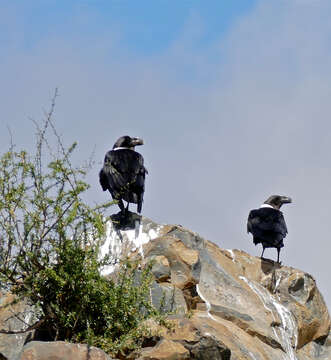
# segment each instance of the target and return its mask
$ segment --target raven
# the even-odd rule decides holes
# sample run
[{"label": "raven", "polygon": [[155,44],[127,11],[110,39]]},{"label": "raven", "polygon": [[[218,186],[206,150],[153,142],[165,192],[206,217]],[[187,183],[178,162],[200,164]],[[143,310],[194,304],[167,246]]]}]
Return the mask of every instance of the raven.
[{"label": "raven", "polygon": [[279,264],[279,259],[280,249],[284,246],[283,242],[283,238],[285,238],[287,233],[287,227],[282,213],[279,209],[283,204],[292,202],[291,198],[285,196],[271,195],[259,209],[251,210],[248,217],[247,226],[247,232],[253,234],[253,241],[255,245],[261,243],[263,247],[261,257],[262,259],[265,248],[273,247],[277,249],[278,256],[277,261]]},{"label": "raven", "polygon": [[[121,136],[115,143],[112,149],[106,153],[103,166],[99,173],[99,180],[103,191],[109,190],[110,193],[113,199],[118,201],[118,205],[123,213],[128,211],[129,203],[136,203],[138,213],[141,213],[145,185],[145,174],[148,173],[144,165],[144,160],[142,155],[135,151],[135,146],[144,144],[142,139],[126,136]],[[127,201],[127,206],[125,210],[123,200]]]}]

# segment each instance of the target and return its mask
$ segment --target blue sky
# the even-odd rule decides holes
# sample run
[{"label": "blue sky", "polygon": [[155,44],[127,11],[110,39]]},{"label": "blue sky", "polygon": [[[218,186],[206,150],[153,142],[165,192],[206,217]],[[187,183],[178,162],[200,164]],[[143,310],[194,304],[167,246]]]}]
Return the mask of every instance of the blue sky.
[{"label": "blue sky", "polygon": [[[121,33],[120,41],[123,47],[127,48],[130,52],[148,55],[163,51],[175,40],[192,17],[200,18],[201,24],[201,29],[197,29],[199,33],[197,34],[198,40],[195,45],[201,47],[206,46],[221,35],[242,15],[251,9],[256,1],[252,0],[243,0],[229,1],[209,0],[207,6],[205,1],[199,0],[147,0],[137,1],[129,0],[61,1],[38,0],[34,1],[1,1],[0,3],[11,15],[16,14],[22,33],[19,37],[20,46],[28,48],[35,46],[39,42],[51,37],[75,33],[86,37],[87,42],[103,33],[107,33],[111,27]],[[9,24],[4,23],[2,27],[1,36],[6,46],[13,39],[11,35],[12,29],[5,29]]]},{"label": "blue sky", "polygon": [[[96,163],[88,178],[90,185],[89,200],[98,202],[106,199],[98,182],[98,174],[105,153],[122,134],[144,137],[145,145],[141,148],[149,173],[147,178],[143,214],[162,223],[182,224],[224,248],[237,248],[259,256],[261,250],[253,246],[251,239],[246,233],[246,221],[249,210],[260,205],[269,195],[276,193],[291,196],[294,202],[284,209],[289,231],[281,257],[283,263],[312,273],[331,308],[331,291],[327,266],[331,249],[329,232],[331,188],[330,144],[331,132],[331,84],[330,80],[331,58],[331,2],[327,0],[226,0],[195,1],[179,0],[37,1],[0,0],[0,152],[7,150],[9,125],[15,144],[28,150],[34,147],[34,131],[31,119],[40,120],[48,107],[55,88],[59,89],[54,120],[66,143],[78,142],[78,160],[86,160],[94,149]],[[267,257],[276,258],[271,249]]]}]

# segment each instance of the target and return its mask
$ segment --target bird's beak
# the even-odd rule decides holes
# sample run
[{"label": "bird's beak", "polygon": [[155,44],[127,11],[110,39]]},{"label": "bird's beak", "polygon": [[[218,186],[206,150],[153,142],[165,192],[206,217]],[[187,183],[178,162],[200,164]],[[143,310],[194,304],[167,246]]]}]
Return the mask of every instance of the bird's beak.
[{"label": "bird's beak", "polygon": [[143,139],[137,138],[132,138],[132,141],[131,142],[133,146],[142,145],[144,144]]},{"label": "bird's beak", "polygon": [[282,198],[282,202],[283,204],[288,203],[292,203],[292,199],[289,197],[283,196]]}]

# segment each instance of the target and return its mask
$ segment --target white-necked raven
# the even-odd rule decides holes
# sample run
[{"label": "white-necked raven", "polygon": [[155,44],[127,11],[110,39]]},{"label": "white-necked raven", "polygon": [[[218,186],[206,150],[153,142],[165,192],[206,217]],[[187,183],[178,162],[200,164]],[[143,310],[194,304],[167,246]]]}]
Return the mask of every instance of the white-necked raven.
[{"label": "white-necked raven", "polygon": [[99,171],[99,178],[103,191],[109,190],[110,193],[113,199],[118,201],[118,204],[123,214],[125,209],[123,200],[127,201],[126,212],[128,209],[129,203],[136,203],[138,213],[141,213],[145,186],[145,174],[148,172],[144,166],[144,160],[142,155],[135,151],[135,146],[139,145],[143,145],[143,140],[138,138],[133,138],[129,136],[121,136],[115,143],[112,150],[108,151],[105,156],[103,168]]},{"label": "white-necked raven", "polygon": [[263,247],[261,257],[262,259],[265,248],[273,247],[276,248],[278,253],[277,262],[279,262],[280,249],[284,246],[283,242],[283,238],[285,238],[287,233],[287,227],[282,213],[279,209],[283,204],[292,202],[291,198],[285,196],[271,195],[259,209],[251,210],[248,217],[247,226],[247,232],[252,232],[254,245],[261,243]]}]

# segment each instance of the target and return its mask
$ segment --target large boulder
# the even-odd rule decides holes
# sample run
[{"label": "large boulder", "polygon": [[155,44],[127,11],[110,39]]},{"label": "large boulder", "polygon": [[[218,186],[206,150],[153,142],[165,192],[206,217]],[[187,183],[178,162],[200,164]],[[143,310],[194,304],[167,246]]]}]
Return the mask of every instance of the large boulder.
[{"label": "large boulder", "polygon": [[[188,311],[186,317],[178,313],[175,320],[176,325],[173,330],[163,332],[159,342],[165,339],[182,344],[190,353],[190,358],[209,359],[268,359],[273,360],[282,359],[331,359],[330,336],[330,318],[328,310],[312,276],[302,271],[267,260],[262,260],[239,250],[225,250],[195,233],[180,226],[168,226],[160,228],[159,236],[145,243],[139,251],[133,251],[131,258],[141,257],[146,264],[150,260],[155,262],[156,280],[160,286],[171,285],[181,291],[185,299]],[[186,358],[178,355],[177,359]],[[156,228],[157,224],[148,226]]]}]

